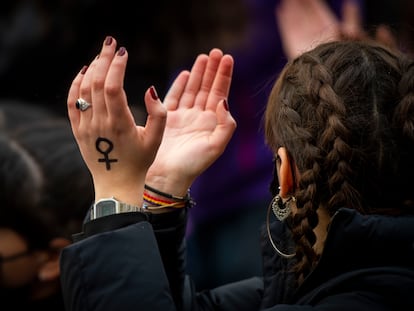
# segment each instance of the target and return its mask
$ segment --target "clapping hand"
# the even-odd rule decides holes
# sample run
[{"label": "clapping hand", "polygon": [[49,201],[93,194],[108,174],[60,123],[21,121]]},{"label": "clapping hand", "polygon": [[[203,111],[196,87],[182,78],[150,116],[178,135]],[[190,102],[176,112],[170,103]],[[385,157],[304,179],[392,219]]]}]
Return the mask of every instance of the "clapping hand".
[{"label": "clapping hand", "polygon": [[[145,95],[145,103],[148,115],[145,127],[136,125],[134,118],[129,108],[123,85],[128,56],[126,49],[122,47],[117,50],[117,41],[111,37],[107,37],[98,56],[75,77],[70,88],[67,101],[69,117],[74,135],[79,146],[82,155],[92,175],[95,188],[95,200],[114,196],[121,201],[131,204],[140,206],[142,202],[142,196],[146,173],[154,159],[162,139],[167,113],[165,108],[160,101],[154,88],[149,88]],[[79,110],[85,102],[91,105]],[[84,101],[78,103],[80,98]]]},{"label": "clapping hand", "polygon": [[185,70],[178,75],[165,97],[164,104],[168,112],[167,120],[163,139],[153,164],[148,171],[146,182],[149,185],[165,192],[180,196],[185,195],[192,182],[220,156],[229,142],[236,127],[236,123],[229,111],[227,100],[231,82],[233,69],[233,58],[229,55],[224,55],[220,49],[212,49],[208,55],[202,54],[197,57],[190,72]]}]

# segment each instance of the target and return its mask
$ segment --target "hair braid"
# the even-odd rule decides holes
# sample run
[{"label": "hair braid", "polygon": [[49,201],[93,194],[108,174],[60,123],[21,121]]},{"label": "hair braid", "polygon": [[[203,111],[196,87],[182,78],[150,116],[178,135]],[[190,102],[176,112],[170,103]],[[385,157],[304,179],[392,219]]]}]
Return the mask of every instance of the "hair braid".
[{"label": "hair braid", "polygon": [[392,128],[394,128],[397,136],[396,141],[400,145],[399,160],[400,165],[396,168],[399,178],[397,183],[399,189],[402,194],[399,195],[402,201],[402,206],[406,208],[412,213],[414,208],[414,197],[412,187],[406,181],[411,179],[414,174],[414,169],[411,169],[412,165],[410,165],[414,156],[414,62],[409,59],[403,58],[401,62],[402,77],[398,84],[398,88],[401,99],[395,108],[392,120]]},{"label": "hair braid", "polygon": [[296,248],[297,263],[294,267],[299,284],[317,263],[318,257],[313,248],[316,238],[313,230],[318,224],[317,210],[322,206],[331,216],[341,207],[353,208],[363,213],[375,213],[381,210],[386,213],[405,202],[414,203],[412,191],[405,181],[414,175],[414,171],[403,171],[414,156],[414,66],[410,61],[401,61],[401,55],[372,42],[344,41],[323,44],[292,61],[285,66],[270,95],[265,117],[266,142],[275,153],[280,146],[284,146],[294,161],[300,176],[295,192],[297,211],[291,219],[291,229]]},{"label": "hair braid", "polygon": [[403,59],[401,63],[403,74],[400,82],[399,83],[399,91],[401,95],[402,99],[398,104],[395,109],[393,117],[393,122],[394,126],[401,129],[401,135],[414,142],[414,62]]},{"label": "hair braid", "polygon": [[[286,93],[283,108],[286,113],[285,117],[282,111],[283,122],[288,121],[288,126],[294,133],[286,134],[291,137],[295,137],[295,140],[284,144],[294,156],[296,148],[301,148],[304,156],[299,159],[293,156],[294,159],[301,172],[300,184],[295,194],[298,209],[291,221],[293,239],[296,245],[297,263],[294,268],[297,274],[297,279],[300,281],[313,269],[318,257],[313,248],[316,241],[316,237],[313,229],[318,225],[318,217],[316,211],[320,202],[319,194],[324,192],[318,189],[322,172],[321,165],[324,156],[323,150],[316,145],[314,128],[308,126],[304,123],[302,118],[298,117],[297,111],[302,111],[313,118],[313,123],[318,124],[325,116],[325,111],[320,109],[320,99],[319,92],[324,88],[325,80],[330,75],[325,72],[320,76],[319,72],[322,66],[314,58],[310,56],[296,61],[292,66],[290,71],[286,71],[286,79],[291,84],[292,90],[302,89],[299,94],[294,91]],[[299,78],[297,74],[298,70],[302,70],[303,76]]]}]

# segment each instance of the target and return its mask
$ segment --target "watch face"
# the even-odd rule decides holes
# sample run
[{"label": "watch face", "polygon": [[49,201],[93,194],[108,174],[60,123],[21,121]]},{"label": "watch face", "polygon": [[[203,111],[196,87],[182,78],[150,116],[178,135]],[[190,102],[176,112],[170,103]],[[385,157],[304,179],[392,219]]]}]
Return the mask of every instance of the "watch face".
[{"label": "watch face", "polygon": [[96,204],[95,213],[95,218],[102,217],[108,215],[115,214],[116,212],[116,202],[111,200],[106,200],[104,201],[99,202]]}]

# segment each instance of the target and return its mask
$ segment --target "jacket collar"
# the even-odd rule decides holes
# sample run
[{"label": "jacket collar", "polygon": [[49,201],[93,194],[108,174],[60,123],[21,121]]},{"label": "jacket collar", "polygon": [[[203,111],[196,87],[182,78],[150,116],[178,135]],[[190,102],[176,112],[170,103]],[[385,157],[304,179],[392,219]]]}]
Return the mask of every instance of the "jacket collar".
[{"label": "jacket collar", "polygon": [[414,269],[414,216],[409,215],[401,216],[369,215],[363,215],[354,210],[346,208],[342,208],[334,215],[328,231],[328,233],[323,252],[317,265],[311,274],[307,277],[297,293],[301,295],[306,292],[332,278],[357,270],[368,269],[378,267],[402,267]]}]

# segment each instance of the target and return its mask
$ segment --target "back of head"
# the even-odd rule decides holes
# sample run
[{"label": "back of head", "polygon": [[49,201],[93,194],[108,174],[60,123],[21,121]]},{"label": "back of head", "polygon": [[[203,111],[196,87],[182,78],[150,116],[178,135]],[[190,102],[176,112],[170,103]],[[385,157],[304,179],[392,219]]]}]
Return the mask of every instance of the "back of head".
[{"label": "back of head", "polygon": [[44,121],[28,125],[13,132],[12,137],[27,153],[32,160],[41,168],[42,176],[41,188],[37,205],[35,209],[37,214],[44,215],[43,224],[48,233],[48,239],[58,236],[70,239],[72,234],[79,231],[84,217],[93,199],[93,186],[90,174],[83,160],[67,120],[54,117]]},{"label": "back of head", "polygon": [[33,238],[33,243],[29,243],[34,247],[46,247],[46,234],[43,228],[43,223],[40,219],[47,216],[41,216],[35,208],[40,205],[43,190],[44,178],[44,171],[39,164],[11,133],[30,124],[43,122],[55,116],[46,109],[35,105],[25,101],[10,99],[2,99],[0,102],[0,128],[1,132],[0,141],[0,157],[1,161],[0,170],[0,201],[5,203],[0,206],[0,227],[10,227],[23,236]]},{"label": "back of head", "polygon": [[414,67],[412,61],[396,51],[391,51],[373,42],[342,41],[323,44],[291,61],[285,67],[274,87],[270,96],[265,116],[266,142],[274,152],[281,146],[286,148],[298,169],[300,177],[295,193],[298,211],[292,219],[292,230],[296,241],[305,235],[310,247],[315,243],[315,236],[312,231],[318,223],[317,209],[323,206],[331,216],[341,207],[355,209],[364,214],[376,213],[391,214],[414,213],[414,194],[408,181],[414,174],[414,166],[412,162],[414,155],[414,104],[412,94],[414,90]]},{"label": "back of head", "polygon": [[[39,165],[20,144],[5,133],[0,134],[0,190],[0,199],[2,203],[0,206],[0,227],[6,227],[11,228],[26,237],[39,237],[37,239],[44,240],[42,227],[37,220],[36,206],[40,203],[44,179],[43,172]],[[44,247],[45,245],[40,245],[36,244],[35,247]]]},{"label": "back of head", "polygon": [[[54,309],[61,303],[59,273],[55,268],[59,258],[59,250],[70,242],[72,234],[80,231],[86,213],[93,199],[93,185],[91,176],[82,158],[68,120],[28,107],[27,111],[39,112],[31,116],[22,112],[22,119],[19,119],[20,106],[5,110],[1,105],[0,110],[5,117],[0,135],[0,198],[2,203],[0,207],[0,228],[10,230],[23,239],[26,249],[23,255],[28,254],[25,261],[13,261],[8,265],[2,267],[3,278],[1,282],[0,294],[3,300],[17,299],[22,305],[31,306],[32,304],[49,305]],[[49,278],[45,280],[38,278],[38,274],[46,270]],[[19,254],[18,248],[7,251],[10,255]],[[21,268],[25,265],[21,271],[16,271],[16,266]],[[13,118],[8,116],[14,113],[15,123]],[[26,122],[21,121],[26,118]]]},{"label": "back of head", "polygon": [[7,131],[15,129],[28,124],[40,122],[41,120],[45,120],[57,115],[44,106],[40,106],[30,102],[26,101],[10,99],[0,99],[0,130]]}]

